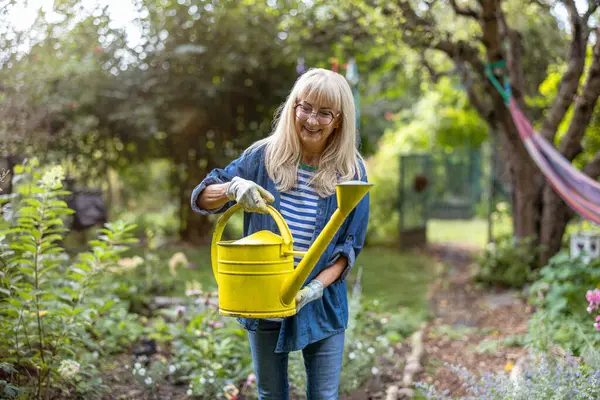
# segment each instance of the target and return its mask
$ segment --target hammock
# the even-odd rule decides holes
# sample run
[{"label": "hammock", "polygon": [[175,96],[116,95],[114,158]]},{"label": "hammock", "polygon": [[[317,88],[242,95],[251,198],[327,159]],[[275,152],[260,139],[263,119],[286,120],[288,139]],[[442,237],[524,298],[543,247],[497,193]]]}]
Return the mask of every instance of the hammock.
[{"label": "hammock", "polygon": [[554,189],[567,204],[582,217],[588,220],[600,225],[600,183],[576,168],[551,144],[534,130],[530,123],[522,112],[517,106],[513,98],[509,98],[508,108],[528,152]]},{"label": "hammock", "polygon": [[576,168],[550,143],[535,131],[512,97],[509,80],[505,72],[503,73],[504,85],[499,82],[493,72],[494,68],[505,69],[505,62],[502,60],[498,62],[487,64],[485,68],[485,73],[495,87],[503,97],[506,105],[510,112],[522,140],[528,152],[532,158],[553,188],[566,203],[583,218],[600,225],[600,183]]}]

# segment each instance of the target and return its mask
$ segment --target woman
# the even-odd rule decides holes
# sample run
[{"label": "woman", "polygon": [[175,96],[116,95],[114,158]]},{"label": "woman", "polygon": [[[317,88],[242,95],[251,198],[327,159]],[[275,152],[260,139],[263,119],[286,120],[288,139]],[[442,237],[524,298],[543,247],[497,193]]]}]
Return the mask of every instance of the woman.
[{"label": "woman", "polygon": [[[337,206],[335,187],[340,182],[359,179],[366,182],[366,174],[362,158],[355,146],[356,140],[355,112],[351,89],[343,76],[325,69],[311,69],[298,79],[286,101],[279,110],[274,132],[268,137],[255,143],[224,169],[214,169],[194,190],[191,197],[192,209],[203,214],[223,212],[236,202],[244,208],[244,236],[262,230],[278,231],[275,223],[268,213],[266,204],[271,203],[283,216],[290,228],[294,239],[294,250],[303,251],[307,250],[329,220]],[[296,297],[297,314],[284,319],[239,319],[248,332],[260,399],[288,399],[288,355],[290,351],[302,350],[307,374],[307,398],[323,400],[337,399],[344,344],[344,334],[348,321],[347,290],[345,280],[363,246],[368,221],[369,199],[368,194],[350,214],[314,268]]]}]

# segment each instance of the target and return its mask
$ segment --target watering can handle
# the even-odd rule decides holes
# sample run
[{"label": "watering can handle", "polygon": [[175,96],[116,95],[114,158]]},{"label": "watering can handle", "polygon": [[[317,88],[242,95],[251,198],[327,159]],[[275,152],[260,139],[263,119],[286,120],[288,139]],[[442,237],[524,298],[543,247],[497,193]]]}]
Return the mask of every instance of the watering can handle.
[{"label": "watering can handle", "polygon": [[[235,204],[226,211],[219,219],[217,223],[213,234],[211,246],[211,259],[213,274],[218,285],[218,250],[217,243],[221,240],[222,234],[227,223],[231,216],[242,208],[239,204]],[[274,207],[267,205],[269,213],[275,221],[278,227],[283,240],[283,246],[282,251],[283,253],[291,251],[292,249],[293,238],[288,226],[283,217]]]}]

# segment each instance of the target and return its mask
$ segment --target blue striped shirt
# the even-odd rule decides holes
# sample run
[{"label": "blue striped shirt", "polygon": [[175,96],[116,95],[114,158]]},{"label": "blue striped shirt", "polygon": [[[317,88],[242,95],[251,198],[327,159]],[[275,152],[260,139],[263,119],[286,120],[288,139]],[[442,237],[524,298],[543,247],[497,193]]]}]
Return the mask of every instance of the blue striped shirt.
[{"label": "blue striped shirt", "polygon": [[[307,251],[311,244],[315,227],[318,199],[318,195],[310,182],[314,176],[315,172],[302,165],[298,170],[297,182],[289,191],[281,193],[280,206],[280,211],[289,227],[293,237],[294,243],[294,251]],[[294,257],[294,263],[296,267],[302,257]]]}]

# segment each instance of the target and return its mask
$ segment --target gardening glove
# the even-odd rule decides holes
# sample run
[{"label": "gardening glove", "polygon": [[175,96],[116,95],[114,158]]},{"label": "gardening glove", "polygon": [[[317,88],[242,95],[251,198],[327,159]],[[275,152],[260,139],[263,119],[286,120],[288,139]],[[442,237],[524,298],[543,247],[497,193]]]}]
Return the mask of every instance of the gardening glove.
[{"label": "gardening glove", "polygon": [[322,283],[319,280],[315,279],[299,291],[295,298],[296,304],[296,312],[299,312],[301,308],[305,305],[310,302],[318,299],[322,297],[324,288]]},{"label": "gardening glove", "polygon": [[267,206],[265,201],[271,202],[275,201],[273,195],[268,191],[252,181],[243,179],[239,177],[234,177],[231,181],[226,192],[227,199],[234,200],[247,212],[254,212],[267,214],[268,212]]},{"label": "gardening glove", "polygon": [[[298,313],[302,307],[311,301],[316,300],[322,297],[323,293],[323,284],[319,280],[315,279],[299,291],[295,298],[296,304],[296,313]],[[283,321],[283,318],[264,318],[270,321],[279,322]]]}]

